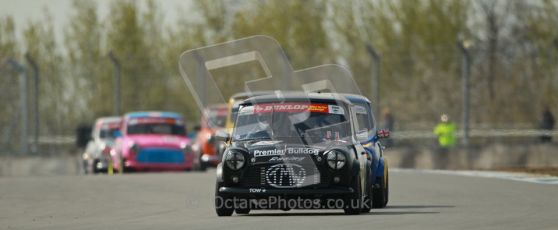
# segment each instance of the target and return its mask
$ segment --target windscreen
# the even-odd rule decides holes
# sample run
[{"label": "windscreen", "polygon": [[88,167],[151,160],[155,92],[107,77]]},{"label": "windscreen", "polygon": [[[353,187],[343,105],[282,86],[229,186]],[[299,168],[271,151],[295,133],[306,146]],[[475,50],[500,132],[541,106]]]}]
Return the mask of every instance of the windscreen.
[{"label": "windscreen", "polygon": [[99,135],[100,138],[103,139],[114,139],[116,138],[115,133],[121,129],[118,128],[109,128],[105,129],[101,129]]},{"label": "windscreen", "polygon": [[186,132],[184,124],[181,120],[170,118],[133,118],[128,121],[126,129],[128,135],[174,135],[185,136]]},{"label": "windscreen", "polygon": [[221,106],[209,108],[205,111],[206,119],[206,125],[210,128],[215,129],[220,128],[224,128],[226,123],[227,115],[227,107],[223,105],[224,106]]},{"label": "windscreen", "polygon": [[351,129],[348,114],[345,113],[346,109],[340,106],[334,104],[320,103],[264,103],[244,106],[241,107],[233,135],[233,140],[237,141],[256,140],[281,140],[286,143],[302,143],[306,144],[324,141],[331,141],[344,139],[351,137]]},{"label": "windscreen", "polygon": [[208,126],[211,128],[223,128],[225,125],[226,119],[226,115],[213,115],[208,118]]},{"label": "windscreen", "polygon": [[109,118],[105,119],[99,119],[96,123],[96,125],[95,132],[98,137],[98,138],[103,139],[106,141],[108,140],[112,140],[116,139],[116,135],[115,137],[116,132],[120,130],[121,122],[122,121],[118,118]]}]

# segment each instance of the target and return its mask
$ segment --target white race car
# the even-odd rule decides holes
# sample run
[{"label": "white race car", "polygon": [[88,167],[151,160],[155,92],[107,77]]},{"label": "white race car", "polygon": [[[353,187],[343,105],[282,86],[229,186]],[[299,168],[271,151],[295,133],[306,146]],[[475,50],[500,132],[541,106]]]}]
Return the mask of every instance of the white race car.
[{"label": "white race car", "polygon": [[90,141],[88,143],[82,156],[83,169],[85,174],[94,174],[102,172],[107,172],[110,164],[110,152],[114,144],[115,138],[114,133],[120,129],[121,123],[121,117],[102,117],[97,119],[93,128]]}]

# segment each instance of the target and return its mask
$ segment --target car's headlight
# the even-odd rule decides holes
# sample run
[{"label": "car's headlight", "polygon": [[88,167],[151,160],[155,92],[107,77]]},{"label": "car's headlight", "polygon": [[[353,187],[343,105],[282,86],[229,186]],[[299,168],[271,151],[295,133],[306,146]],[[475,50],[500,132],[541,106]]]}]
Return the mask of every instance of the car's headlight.
[{"label": "car's headlight", "polygon": [[225,162],[227,166],[228,167],[233,170],[237,170],[243,167],[245,163],[245,156],[241,152],[235,151],[227,151],[225,158]]},{"label": "car's headlight", "polygon": [[181,150],[185,153],[191,153],[192,151],[192,147],[190,145],[183,143],[180,146]]},{"label": "car's headlight", "polygon": [[346,155],[342,152],[334,150],[329,150],[331,151],[328,151],[326,156],[327,160],[328,166],[333,169],[341,169],[346,163]]},{"label": "car's headlight", "polygon": [[211,135],[208,135],[207,143],[211,145],[214,145],[216,140],[215,141],[215,136]]},{"label": "car's headlight", "polygon": [[137,144],[133,143],[134,144],[131,144],[130,150],[135,153],[138,153],[140,149],[140,148]]}]

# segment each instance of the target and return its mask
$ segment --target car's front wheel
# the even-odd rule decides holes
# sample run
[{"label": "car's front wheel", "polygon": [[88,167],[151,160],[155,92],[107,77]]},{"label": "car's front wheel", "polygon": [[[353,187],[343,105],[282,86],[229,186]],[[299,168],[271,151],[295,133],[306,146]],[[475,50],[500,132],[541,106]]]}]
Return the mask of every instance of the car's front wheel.
[{"label": "car's front wheel", "polygon": [[82,160],[82,166],[84,175],[85,174],[89,174],[89,164],[87,160]]},{"label": "car's front wheel", "polygon": [[200,171],[204,172],[206,171],[208,167],[208,163],[206,162],[201,161],[201,158],[200,161]]},{"label": "car's front wheel", "polygon": [[215,188],[215,209],[218,216],[231,216],[234,212],[235,210],[233,206],[233,200],[231,199],[227,196],[222,194],[218,191],[220,189],[218,188],[222,186],[222,183],[218,182],[217,181]]},{"label": "car's front wheel", "polygon": [[376,178],[378,179],[376,180],[380,182],[378,188],[374,188],[373,191],[373,198],[372,207],[376,209],[381,208],[383,208],[387,206],[389,195],[389,175],[387,165],[386,163],[385,168],[384,175],[381,177]]},{"label": "car's front wheel", "polygon": [[194,166],[193,167],[195,171],[199,171],[204,172],[207,170],[207,164],[202,161],[202,155],[199,151],[196,155],[195,153],[196,159],[194,162]]},{"label": "car's front wheel", "polygon": [[124,159],[120,159],[119,164],[119,173],[123,174],[124,173],[130,173],[135,171],[133,170],[135,169],[131,168],[125,166],[125,162]]},{"label": "car's front wheel", "polygon": [[353,195],[348,199],[346,199],[346,201],[344,209],[344,213],[348,215],[356,215],[361,213],[362,209],[362,203],[363,199],[362,198],[361,185],[360,176],[356,176],[352,187],[355,189],[355,194]]}]

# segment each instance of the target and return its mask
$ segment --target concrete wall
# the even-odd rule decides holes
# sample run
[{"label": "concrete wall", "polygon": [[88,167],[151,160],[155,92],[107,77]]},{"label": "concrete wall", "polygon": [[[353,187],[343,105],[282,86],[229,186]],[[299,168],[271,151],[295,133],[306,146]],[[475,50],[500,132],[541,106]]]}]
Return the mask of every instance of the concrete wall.
[{"label": "concrete wall", "polygon": [[[481,148],[461,149],[457,148],[445,153],[438,152],[429,147],[396,147],[386,149],[385,155],[388,159],[390,167],[405,168],[434,169],[492,169],[529,167],[533,168],[548,167],[558,167],[558,145],[554,144],[544,145],[514,145],[494,144]],[[0,157],[0,176],[25,176],[48,175],[72,175],[79,174],[81,169],[78,156],[60,155],[62,156],[17,158],[9,157]]]},{"label": "concrete wall", "polygon": [[447,152],[439,151],[430,148],[396,147],[385,150],[385,156],[388,158],[390,167],[429,169],[491,169],[514,168],[520,168],[527,167],[531,168],[552,167],[558,167],[558,144],[512,145],[495,144],[480,148],[473,148],[467,149],[459,148],[453,149]]},{"label": "concrete wall", "polygon": [[39,175],[43,176],[54,175],[74,175],[80,173],[79,157],[69,156],[53,156],[51,157],[27,157],[23,158],[5,157],[0,157],[0,176],[35,176]]}]

